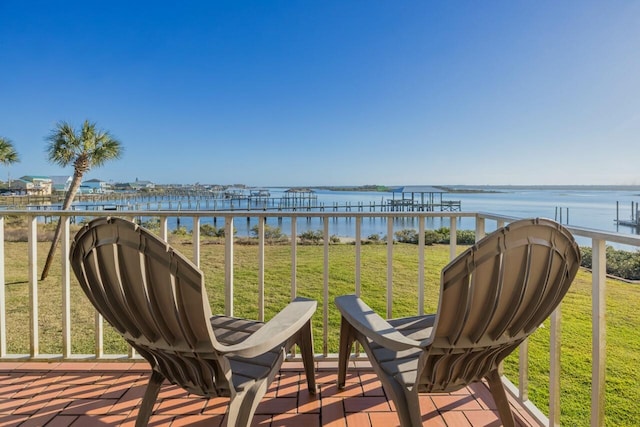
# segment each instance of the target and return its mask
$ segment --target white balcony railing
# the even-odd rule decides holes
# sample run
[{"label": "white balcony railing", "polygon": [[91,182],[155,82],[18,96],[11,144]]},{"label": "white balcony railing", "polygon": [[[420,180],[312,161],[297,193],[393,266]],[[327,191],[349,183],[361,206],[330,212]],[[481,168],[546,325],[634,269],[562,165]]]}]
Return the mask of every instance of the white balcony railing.
[{"label": "white balcony railing", "polygon": [[[55,360],[100,359],[105,360],[117,358],[139,359],[131,349],[127,355],[105,354],[103,320],[96,314],[95,327],[95,354],[73,354],[71,338],[72,309],[71,288],[72,280],[68,258],[72,217],[91,217],[112,214],[131,218],[156,217],[160,219],[160,236],[167,241],[169,219],[188,218],[193,224],[191,257],[196,265],[200,265],[201,249],[200,223],[203,218],[217,217],[224,220],[225,228],[224,258],[224,309],[227,315],[234,315],[234,221],[239,218],[251,218],[258,223],[258,302],[258,320],[265,320],[265,224],[268,220],[287,218],[291,230],[282,230],[291,236],[297,236],[298,219],[315,218],[321,222],[324,239],[322,283],[322,295],[318,296],[322,309],[322,352],[316,355],[318,359],[336,357],[328,351],[329,318],[330,262],[329,253],[330,219],[343,217],[353,228],[355,258],[354,269],[354,290],[359,295],[361,291],[362,248],[363,244],[362,223],[364,217],[386,222],[387,241],[385,274],[386,278],[386,316],[391,317],[394,302],[393,297],[394,249],[393,241],[395,220],[410,218],[416,223],[419,235],[417,285],[418,314],[423,314],[425,281],[425,222],[429,217],[449,221],[450,236],[455,236],[458,221],[462,218],[474,219],[476,240],[488,231],[516,219],[495,214],[462,212],[388,212],[379,213],[351,212],[279,212],[235,211],[231,212],[211,211],[139,211],[117,212],[75,211],[69,212],[47,211],[47,215],[61,216],[63,220],[63,236],[58,256],[61,261],[60,281],[62,292],[62,354],[41,354],[40,347],[38,287],[39,283],[37,240],[38,220],[42,218],[42,212],[24,211],[3,211],[0,215],[0,285],[0,361],[19,360]],[[583,240],[590,241],[593,253],[592,288],[592,370],[591,426],[604,426],[604,391],[606,350],[605,337],[606,243],[614,243],[640,247],[640,237],[580,228],[569,226],[570,231]],[[10,354],[7,350],[7,308],[5,294],[5,218],[15,215],[28,218],[28,270],[30,335],[28,354]],[[549,407],[547,416],[528,400],[528,346],[526,342],[520,347],[518,387],[505,378],[509,390],[543,425],[560,425],[560,341],[561,317],[559,309],[553,313],[550,324],[550,350]],[[297,294],[298,242],[290,238],[291,270],[291,298]],[[449,259],[455,258],[457,251],[456,238],[450,238]]]}]

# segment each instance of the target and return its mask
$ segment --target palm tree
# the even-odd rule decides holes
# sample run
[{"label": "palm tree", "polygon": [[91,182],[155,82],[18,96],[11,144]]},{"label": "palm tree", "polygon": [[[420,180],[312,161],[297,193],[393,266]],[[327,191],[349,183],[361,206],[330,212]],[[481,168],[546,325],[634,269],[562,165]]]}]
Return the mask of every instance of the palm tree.
[{"label": "palm tree", "polygon": [[13,146],[12,142],[10,139],[0,136],[0,161],[3,165],[7,165],[19,162],[20,160],[18,154]]},{"label": "palm tree", "polygon": [[[73,164],[74,170],[72,181],[64,199],[62,209],[66,210],[70,207],[81,184],[83,175],[93,167],[99,167],[107,161],[120,158],[123,150],[119,141],[112,136],[109,132],[96,129],[96,124],[85,120],[78,133],[68,122],[59,122],[56,127],[46,139],[48,143],[47,150],[49,161],[64,167]],[[46,278],[61,235],[61,218],[57,226],[41,277],[41,281]]]}]

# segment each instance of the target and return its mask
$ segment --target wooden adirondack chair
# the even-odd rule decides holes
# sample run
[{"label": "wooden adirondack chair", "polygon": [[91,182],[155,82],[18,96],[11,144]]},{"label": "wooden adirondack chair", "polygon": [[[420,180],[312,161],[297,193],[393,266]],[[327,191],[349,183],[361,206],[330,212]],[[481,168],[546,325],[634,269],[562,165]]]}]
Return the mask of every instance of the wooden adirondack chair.
[{"label": "wooden adirondack chair", "polygon": [[292,346],[298,344],[301,350],[309,392],[315,393],[311,318],[316,308],[316,301],[297,298],[265,324],[259,322],[226,316],[212,316],[204,285],[203,274],[197,267],[162,240],[132,222],[118,218],[97,218],[82,228],[75,237],[70,254],[71,264],[83,290],[98,311],[151,366],[152,372],[136,422],[137,427],[147,425],[161,385],[166,380],[196,395],[207,397],[230,396],[227,420],[227,426],[249,426],[256,408]]},{"label": "wooden adirondack chair", "polygon": [[422,426],[422,417],[417,393],[451,392],[483,379],[487,380],[504,426],[514,426],[514,421],[498,369],[500,363],[554,311],[569,288],[580,265],[580,251],[572,236],[564,227],[550,220],[532,219],[517,221],[488,235],[456,258],[442,270],[439,306],[436,314],[397,319],[384,320],[360,299],[352,295],[337,297],[336,304],[342,316],[339,356],[338,387],[344,387],[348,360],[354,340],[361,343],[385,389],[394,402],[402,426]]}]

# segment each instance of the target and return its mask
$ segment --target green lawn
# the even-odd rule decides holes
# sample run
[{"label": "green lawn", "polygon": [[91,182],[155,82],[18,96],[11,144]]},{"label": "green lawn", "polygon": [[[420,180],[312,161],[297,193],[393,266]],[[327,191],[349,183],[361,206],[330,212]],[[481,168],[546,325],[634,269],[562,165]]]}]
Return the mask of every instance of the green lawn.
[{"label": "green lawn", "polygon": [[[640,286],[609,280],[607,284],[607,355],[606,424],[610,426],[637,425],[640,421],[640,405],[635,404],[640,392]],[[562,328],[561,425],[589,425],[591,369],[591,274],[581,270],[562,306]],[[26,243],[6,242],[5,259],[8,348],[9,353],[29,353],[28,259]],[[40,341],[40,353],[62,353],[60,263],[55,261],[49,278],[38,284]],[[332,302],[334,296],[354,292],[355,265],[355,246],[330,245],[329,298],[329,329],[328,352],[336,352],[339,328],[339,316]],[[394,248],[393,317],[417,313],[417,245],[396,244]],[[316,352],[322,352],[323,274],[323,247],[299,245],[297,269],[298,295],[316,298],[319,304],[314,322]],[[268,319],[286,304],[290,296],[291,258],[289,245],[266,246],[265,265],[265,311]],[[235,316],[257,318],[257,245],[235,245]],[[362,250],[362,296],[371,306],[384,316],[386,309],[386,245],[363,245]],[[544,327],[535,333],[530,340],[530,397],[545,413],[548,399],[548,320]],[[201,267],[205,274],[208,292],[213,313],[223,313],[224,261],[224,246],[204,241],[201,247]],[[72,285],[72,340],[74,353],[92,353],[94,346],[94,313],[73,279]],[[433,246],[426,249],[427,265],[425,272],[425,312],[434,312],[437,306],[440,270],[448,261],[448,246]],[[126,344],[107,327],[105,353],[126,353]],[[517,355],[511,355],[505,366],[506,375],[516,384]],[[49,243],[41,243],[38,247],[38,268],[42,266]],[[187,242],[174,242],[175,246],[189,257],[193,247]]]}]

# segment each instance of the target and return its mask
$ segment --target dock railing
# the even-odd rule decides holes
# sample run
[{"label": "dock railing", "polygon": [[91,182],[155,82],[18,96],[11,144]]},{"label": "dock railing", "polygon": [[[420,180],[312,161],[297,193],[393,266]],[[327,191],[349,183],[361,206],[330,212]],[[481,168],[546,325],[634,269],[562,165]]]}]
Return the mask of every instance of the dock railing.
[{"label": "dock railing", "polygon": [[[385,276],[386,288],[386,315],[390,318],[393,308],[394,269],[399,268],[394,265],[394,236],[396,220],[410,218],[416,223],[419,239],[417,247],[417,315],[424,314],[425,276],[425,241],[426,219],[431,218],[449,219],[449,259],[453,259],[458,252],[456,240],[457,224],[462,217],[475,218],[475,233],[476,241],[489,231],[504,225],[518,218],[480,212],[267,212],[149,211],[108,212],[90,211],[59,211],[46,214],[61,217],[63,230],[60,250],[57,255],[61,264],[59,281],[62,294],[61,314],[62,324],[62,352],[58,354],[42,354],[40,350],[40,323],[38,293],[39,282],[38,259],[38,226],[42,213],[31,211],[1,211],[0,216],[0,318],[0,361],[89,360],[140,360],[132,349],[125,355],[104,354],[104,322],[99,315],[95,315],[95,354],[72,354],[72,308],[71,288],[75,280],[70,272],[68,256],[70,246],[72,217],[89,218],[113,214],[133,219],[144,217],[159,218],[159,236],[168,241],[169,233],[168,224],[170,218],[189,218],[193,223],[191,239],[192,254],[187,254],[196,265],[200,265],[202,243],[200,228],[202,219],[214,216],[224,220],[224,310],[226,315],[234,315],[234,221],[240,218],[253,219],[257,224],[257,252],[258,320],[265,320],[265,274],[268,270],[265,247],[265,229],[268,222],[284,217],[289,219],[290,230],[282,230],[290,236],[298,236],[298,220],[316,218],[322,223],[323,247],[322,287],[321,294],[316,296],[322,309],[320,316],[322,334],[321,352],[315,355],[318,360],[328,360],[336,357],[328,348],[330,293],[330,223],[333,218],[343,218],[353,226],[354,276],[353,290],[357,295],[362,292],[362,251],[366,238],[362,234],[362,221],[367,217],[386,222],[386,265],[380,265],[381,275]],[[606,347],[605,343],[606,329],[605,296],[606,288],[606,243],[614,243],[640,247],[640,237],[631,235],[567,226],[576,237],[591,243],[593,261],[592,274],[592,356],[591,426],[604,426]],[[27,271],[29,295],[28,305],[30,330],[28,355],[8,352],[7,310],[14,309],[6,305],[5,290],[6,286],[5,227],[7,218],[26,218],[27,228]],[[550,330],[549,410],[540,410],[528,398],[528,371],[529,357],[527,341],[520,346],[517,385],[505,377],[504,381],[510,393],[525,406],[541,425],[560,425],[560,367],[561,307],[551,315]],[[297,274],[299,247],[298,239],[290,238],[290,293],[292,298],[296,295],[298,283]]]}]

